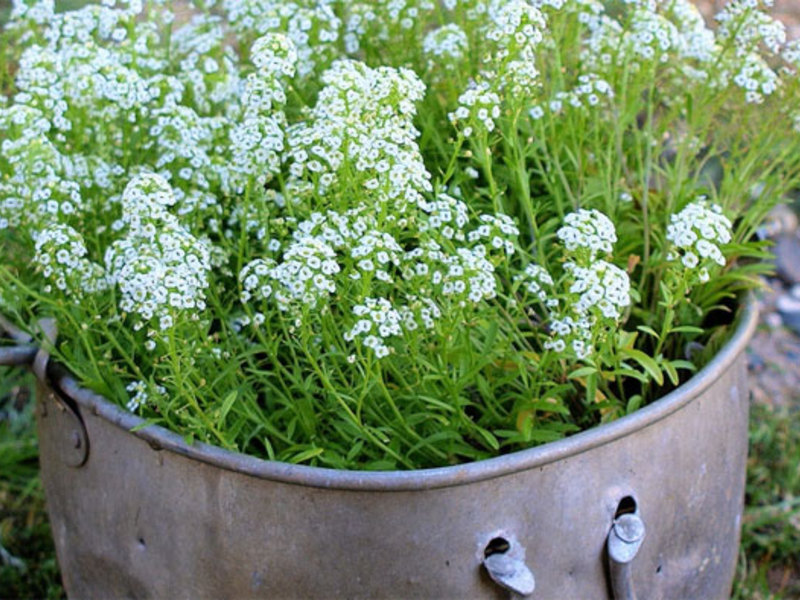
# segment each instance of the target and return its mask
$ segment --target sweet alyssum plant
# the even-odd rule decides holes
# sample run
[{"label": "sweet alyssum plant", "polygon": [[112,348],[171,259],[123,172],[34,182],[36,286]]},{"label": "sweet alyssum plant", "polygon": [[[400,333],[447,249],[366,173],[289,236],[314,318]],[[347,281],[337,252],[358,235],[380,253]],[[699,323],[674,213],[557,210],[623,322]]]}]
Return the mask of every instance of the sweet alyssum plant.
[{"label": "sweet alyssum plant", "polygon": [[21,0],[4,30],[0,111],[0,312],[37,335],[36,319],[55,316],[61,336],[53,352],[87,386],[153,422],[195,439],[276,460],[355,469],[420,468],[480,459],[546,442],[629,413],[689,378],[724,339],[739,292],[754,285],[766,249],[755,235],[763,216],[800,176],[800,48],[767,13],[767,0],[733,0],[718,14],[712,31],[688,0],[373,0],[227,0],[197,4],[108,0],[73,12],[55,13],[52,0]]}]

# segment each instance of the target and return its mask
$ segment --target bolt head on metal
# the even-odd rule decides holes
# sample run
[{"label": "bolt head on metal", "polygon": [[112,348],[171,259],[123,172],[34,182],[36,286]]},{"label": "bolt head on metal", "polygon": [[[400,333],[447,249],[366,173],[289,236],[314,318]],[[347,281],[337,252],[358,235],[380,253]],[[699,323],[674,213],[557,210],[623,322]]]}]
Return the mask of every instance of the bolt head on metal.
[{"label": "bolt head on metal", "polygon": [[624,542],[633,543],[640,541],[644,537],[645,531],[644,524],[640,517],[634,514],[624,514],[615,520],[614,525],[615,532]]},{"label": "bolt head on metal", "polygon": [[627,563],[633,560],[642,544],[645,536],[645,527],[641,518],[636,514],[631,513],[622,515],[615,520],[608,538],[608,550],[610,559],[617,563]]}]

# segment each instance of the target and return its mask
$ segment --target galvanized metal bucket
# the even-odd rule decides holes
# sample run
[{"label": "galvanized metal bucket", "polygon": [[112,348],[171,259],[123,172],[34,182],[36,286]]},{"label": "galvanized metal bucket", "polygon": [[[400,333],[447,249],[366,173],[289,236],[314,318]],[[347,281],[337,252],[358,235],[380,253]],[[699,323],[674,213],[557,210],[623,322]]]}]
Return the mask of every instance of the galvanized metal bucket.
[{"label": "galvanized metal bucket", "polygon": [[[39,353],[34,368],[39,378],[38,419],[42,474],[59,562],[68,594],[75,598],[493,598],[517,595],[540,599],[728,599],[735,567],[743,505],[747,443],[748,390],[743,350],[756,325],[755,309],[747,308],[733,337],[711,363],[677,391],[630,416],[561,441],[490,460],[453,467],[407,472],[346,472],[269,462],[200,444],[188,445],[178,436],[155,426],[131,432],[142,421],[83,388]],[[13,362],[5,349],[0,362]]]}]

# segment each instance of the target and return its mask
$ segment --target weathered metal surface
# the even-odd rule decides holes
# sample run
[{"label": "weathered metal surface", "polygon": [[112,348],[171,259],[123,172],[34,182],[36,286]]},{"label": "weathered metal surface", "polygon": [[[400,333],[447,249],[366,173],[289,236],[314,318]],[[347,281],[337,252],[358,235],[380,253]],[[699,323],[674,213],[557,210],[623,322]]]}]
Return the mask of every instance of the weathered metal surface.
[{"label": "weathered metal surface", "polygon": [[64,395],[75,402],[92,448],[81,468],[65,467],[54,396],[41,386],[38,419],[42,473],[58,555],[67,591],[72,598],[503,598],[510,593],[493,582],[483,564],[499,540],[525,549],[524,565],[537,577],[532,599],[610,598],[606,543],[623,499],[634,498],[639,516],[647,523],[647,535],[631,565],[632,584],[642,599],[728,599],[737,556],[746,464],[748,399],[744,347],[755,326],[755,311],[750,309],[734,337],[709,366],[676,392],[628,417],[555,443],[474,464],[422,471],[371,473],[339,471],[268,462],[203,445],[187,446],[180,437],[154,426],[130,433],[140,420],[76,385],[70,377],[48,372]]}]

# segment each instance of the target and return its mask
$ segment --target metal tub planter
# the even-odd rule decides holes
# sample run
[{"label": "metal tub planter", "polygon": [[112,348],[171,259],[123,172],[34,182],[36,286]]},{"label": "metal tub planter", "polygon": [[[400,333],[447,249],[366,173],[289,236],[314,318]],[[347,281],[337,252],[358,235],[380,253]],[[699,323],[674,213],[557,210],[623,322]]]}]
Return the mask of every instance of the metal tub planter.
[{"label": "metal tub planter", "polygon": [[[711,363],[678,390],[628,417],[555,443],[485,461],[446,468],[404,472],[350,472],[270,462],[201,444],[187,445],[179,436],[154,426],[133,431],[142,421],[80,386],[39,354],[33,368],[39,378],[37,411],[42,474],[58,557],[68,595],[77,598],[499,598],[517,595],[538,599],[728,599],[737,557],[744,492],[747,445],[748,393],[744,348],[756,324],[755,309],[747,308],[733,337]],[[31,352],[5,348],[2,362],[21,362]]]}]

